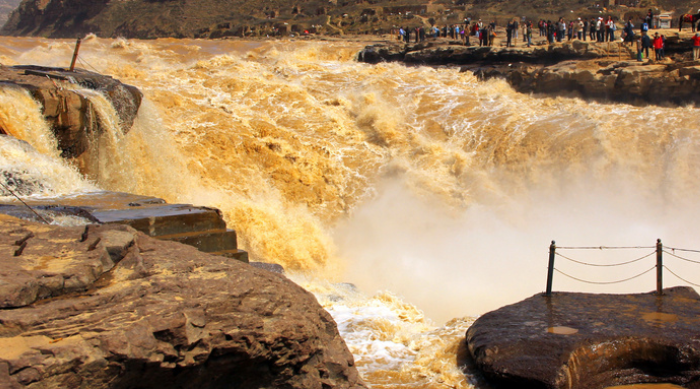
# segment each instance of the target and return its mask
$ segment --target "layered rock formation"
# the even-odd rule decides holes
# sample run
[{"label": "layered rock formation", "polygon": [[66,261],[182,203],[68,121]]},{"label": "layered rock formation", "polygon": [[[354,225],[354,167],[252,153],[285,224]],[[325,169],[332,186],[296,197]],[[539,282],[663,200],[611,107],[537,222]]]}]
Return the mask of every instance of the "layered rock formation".
[{"label": "layered rock formation", "polygon": [[[165,240],[171,240],[190,245],[201,251],[248,262],[248,253],[239,249],[236,230],[228,229],[220,211],[216,208],[197,206],[186,204],[168,204],[163,199],[118,192],[100,191],[60,197],[42,198],[26,198],[23,203],[9,200],[5,203],[0,203],[0,213],[6,214],[28,220],[59,224],[68,217],[72,217],[70,225],[105,224],[121,224],[128,225],[152,237]],[[19,182],[13,181],[14,193],[32,194],[31,188],[24,189],[34,183]],[[4,172],[6,179],[10,173]]]},{"label": "layered rock formation", "polygon": [[467,344],[476,364],[489,380],[507,387],[530,388],[570,388],[583,389],[642,383],[668,383],[690,388],[700,388],[700,297],[692,288],[679,287],[664,290],[663,296],[659,297],[654,293],[626,295],[587,294],[579,293],[555,293],[550,297],[536,295],[526,300],[483,315],[467,330]]},{"label": "layered rock formation", "polygon": [[674,36],[667,39],[667,55],[674,56],[675,61],[633,61],[633,48],[616,43],[604,44],[576,41],[557,45],[529,48],[469,47],[429,43],[409,46],[379,44],[367,47],[358,53],[358,60],[370,63],[385,61],[397,61],[409,64],[438,65],[461,65],[463,71],[473,71],[480,79],[505,78],[518,92],[581,97],[598,100],[639,104],[671,104],[680,105],[700,102],[700,63],[687,59],[691,45],[689,40]]},{"label": "layered rock formation", "polygon": [[[138,112],[143,94],[135,87],[121,83],[111,77],[80,69],[71,71],[61,68],[52,68],[33,66],[0,66],[0,88],[25,88],[41,104],[45,118],[55,134],[63,157],[70,158],[78,157],[88,149],[91,135],[100,132],[100,119],[95,108],[88,95],[80,91],[83,89],[100,92],[110,101],[119,116],[120,127],[124,133],[129,131]],[[8,133],[6,129],[0,128],[0,133]]]},{"label": "layered rock formation", "polygon": [[603,60],[601,61],[567,61],[554,65],[542,67],[519,64],[512,66],[485,66],[474,69],[475,74],[482,79],[497,78],[505,78],[518,92],[580,97],[608,101],[642,104],[652,103],[661,105],[670,104],[700,103],[700,64],[693,61],[678,63],[642,63],[634,61],[615,62]]},{"label": "layered rock formation", "polygon": [[355,388],[364,387],[354,367],[353,359],[339,335],[333,320],[312,295],[280,275],[222,257],[208,255],[186,245],[152,239],[126,226],[51,227],[0,215],[0,382],[4,388],[42,387],[47,388],[131,388],[136,387],[215,388],[233,387],[240,388],[280,387],[297,388]]},{"label": "layered rock formation", "polygon": [[459,45],[454,42],[450,44],[434,41],[412,45],[392,44],[377,44],[369,46],[358,53],[358,60],[363,62],[372,63],[395,61],[404,62],[410,64],[435,65],[456,65],[492,63],[513,63],[522,62],[527,63],[550,64],[565,60],[580,59],[589,59],[625,56],[626,59],[632,55],[629,48],[616,43],[608,44],[596,44],[575,40],[559,45],[546,45],[542,42],[532,47],[507,48],[496,46],[467,46]]}]

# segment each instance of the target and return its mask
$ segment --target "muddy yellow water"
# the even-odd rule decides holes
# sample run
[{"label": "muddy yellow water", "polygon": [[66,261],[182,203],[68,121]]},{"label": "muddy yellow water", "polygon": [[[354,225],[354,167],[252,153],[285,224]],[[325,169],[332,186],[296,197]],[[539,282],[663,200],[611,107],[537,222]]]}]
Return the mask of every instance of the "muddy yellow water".
[{"label": "muddy yellow water", "polygon": [[[96,105],[105,128],[90,150],[84,175],[58,158],[38,108],[22,92],[1,90],[0,126],[35,147],[0,137],[0,167],[32,188],[28,197],[75,196],[100,190],[122,191],[220,208],[252,259],[282,264],[334,316],[364,378],[376,388],[480,386],[462,358],[464,333],[475,316],[544,291],[549,241],[555,239],[561,246],[653,246],[659,237],[670,247],[696,248],[700,162],[700,112],[694,107],[638,107],[518,94],[501,80],[482,82],[454,68],[405,67],[397,64],[366,65],[353,61],[361,43],[280,41],[268,42],[171,40],[137,41],[88,37],[82,44],[77,66],[109,75],[142,89],[145,97],[134,127],[127,135],[119,133],[115,113],[100,94],[79,90]],[[74,41],[5,37],[0,45],[0,63],[68,66]],[[617,268],[586,268],[558,257],[557,268],[580,279],[606,282],[628,278],[653,266],[652,259]],[[606,292],[645,292],[655,289],[654,272],[625,283],[608,286],[585,284],[556,274],[554,290]],[[581,261],[601,263],[622,262],[643,256],[654,249],[575,251],[566,255]],[[668,257],[666,267],[696,283],[694,263]],[[666,286],[684,283],[667,274]]]}]

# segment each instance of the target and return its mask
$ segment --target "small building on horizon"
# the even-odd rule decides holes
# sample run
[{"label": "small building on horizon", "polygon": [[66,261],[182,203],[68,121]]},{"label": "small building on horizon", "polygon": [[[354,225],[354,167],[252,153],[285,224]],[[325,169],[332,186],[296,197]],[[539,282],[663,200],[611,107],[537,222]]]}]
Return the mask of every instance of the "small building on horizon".
[{"label": "small building on horizon", "polygon": [[672,28],[673,17],[673,13],[661,13],[653,16],[652,24],[651,28],[658,28],[667,29]]}]

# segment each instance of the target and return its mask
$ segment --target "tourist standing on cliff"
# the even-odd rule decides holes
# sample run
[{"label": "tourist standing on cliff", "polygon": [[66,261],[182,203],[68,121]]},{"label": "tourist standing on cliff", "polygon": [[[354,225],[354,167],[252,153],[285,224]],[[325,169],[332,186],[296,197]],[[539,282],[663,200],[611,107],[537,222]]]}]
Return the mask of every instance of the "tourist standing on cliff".
[{"label": "tourist standing on cliff", "polygon": [[550,44],[554,44],[555,32],[555,27],[554,23],[550,20],[548,20],[546,24],[547,24],[547,39],[549,43]]},{"label": "tourist standing on cliff", "polygon": [[471,19],[465,19],[465,24],[463,29],[465,45],[468,46],[470,45],[470,36],[472,33]]},{"label": "tourist standing on cliff", "polygon": [[640,30],[642,34],[647,33],[649,29],[650,25],[646,20],[646,17],[642,22],[640,26]]},{"label": "tourist standing on cliff", "polygon": [[578,18],[576,25],[576,36],[578,40],[585,40],[585,23],[580,19],[582,18]]},{"label": "tourist standing on cliff", "polygon": [[596,40],[596,22],[595,18],[591,18],[590,22],[589,23],[589,27],[590,39],[592,42]]},{"label": "tourist standing on cliff", "polygon": [[597,42],[603,42],[604,40],[604,35],[603,37],[604,32],[604,28],[602,16],[601,18],[600,16],[596,22],[596,34]]},{"label": "tourist standing on cliff", "polygon": [[653,14],[652,9],[649,9],[647,14],[644,20],[646,24],[647,22],[647,27],[650,28],[652,27],[653,18]]},{"label": "tourist standing on cliff", "polygon": [[655,50],[655,58],[657,61],[662,59],[663,57],[663,40],[661,36],[659,36],[658,32],[656,32],[654,38],[653,42],[653,46]]},{"label": "tourist standing on cliff", "polygon": [[693,60],[696,61],[700,58],[700,36],[697,32],[692,38],[691,36],[691,40],[693,43]]},{"label": "tourist standing on cliff", "polygon": [[614,42],[615,40],[615,32],[617,28],[615,23],[613,19],[609,16],[608,20],[608,24],[609,42]]},{"label": "tourist standing on cliff", "polygon": [[625,25],[624,30],[624,42],[628,43],[632,43],[635,41],[634,26],[630,17],[629,19]]},{"label": "tourist standing on cliff", "polygon": [[662,60],[665,59],[665,55],[666,39],[664,35],[662,33],[661,38],[661,58]]},{"label": "tourist standing on cliff", "polygon": [[488,46],[489,38],[488,36],[489,32],[487,25],[483,24],[479,32],[480,46]]},{"label": "tourist standing on cliff", "polygon": [[557,40],[558,42],[562,42],[564,38],[566,35],[566,23],[563,18],[560,18],[558,23]]},{"label": "tourist standing on cliff", "polygon": [[514,25],[512,21],[509,21],[506,27],[506,32],[507,42],[506,47],[511,47],[512,36],[513,34]]},{"label": "tourist standing on cliff", "polygon": [[644,52],[645,58],[649,58],[649,50],[652,46],[652,42],[651,39],[647,33],[644,33],[641,38],[641,52]]},{"label": "tourist standing on cliff", "polygon": [[527,45],[528,49],[531,45],[532,39],[532,22],[530,21],[529,20],[526,24],[526,31],[525,35],[527,40]]}]

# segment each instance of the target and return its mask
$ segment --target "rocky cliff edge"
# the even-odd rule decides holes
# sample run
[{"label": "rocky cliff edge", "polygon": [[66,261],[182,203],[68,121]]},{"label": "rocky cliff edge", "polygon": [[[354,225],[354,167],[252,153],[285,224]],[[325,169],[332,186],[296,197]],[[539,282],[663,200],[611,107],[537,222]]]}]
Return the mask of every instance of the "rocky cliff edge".
[{"label": "rocky cliff edge", "polygon": [[353,358],[340,336],[333,320],[312,295],[281,275],[255,268],[235,260],[205,254],[182,244],[152,239],[126,226],[53,227],[0,215],[0,388],[40,387],[45,388],[107,388],[159,387],[182,388],[259,388],[263,387],[312,388],[364,388],[354,366]]}]

